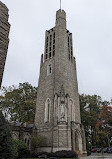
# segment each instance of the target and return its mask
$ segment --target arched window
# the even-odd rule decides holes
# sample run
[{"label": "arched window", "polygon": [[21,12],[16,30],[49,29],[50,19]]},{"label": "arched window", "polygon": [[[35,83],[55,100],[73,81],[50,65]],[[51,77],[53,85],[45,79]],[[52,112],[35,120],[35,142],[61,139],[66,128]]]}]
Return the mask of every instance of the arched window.
[{"label": "arched window", "polygon": [[27,143],[27,139],[25,137],[25,143]]},{"label": "arched window", "polygon": [[28,138],[27,144],[29,147],[29,140]]},{"label": "arched window", "polygon": [[75,121],[74,106],[73,101],[71,98],[69,103],[70,107],[70,111],[71,121]]},{"label": "arched window", "polygon": [[45,122],[49,122],[50,120],[50,106],[51,104],[50,99],[47,99],[45,105]]},{"label": "arched window", "polygon": [[47,75],[50,75],[52,72],[52,65],[50,63],[47,67]]}]

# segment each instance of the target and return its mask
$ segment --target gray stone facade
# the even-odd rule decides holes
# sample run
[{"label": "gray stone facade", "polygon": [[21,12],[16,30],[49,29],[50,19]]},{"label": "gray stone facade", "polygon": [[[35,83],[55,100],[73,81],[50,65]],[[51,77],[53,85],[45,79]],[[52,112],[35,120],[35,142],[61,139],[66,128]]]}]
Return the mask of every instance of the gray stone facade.
[{"label": "gray stone facade", "polygon": [[2,80],[4,69],[6,59],[8,46],[9,42],[9,40],[8,35],[9,37],[10,24],[8,22],[8,17],[9,17],[8,13],[8,9],[0,0],[0,85],[1,87]]},{"label": "gray stone facade", "polygon": [[31,148],[31,136],[32,138],[34,124],[22,124],[18,122],[19,123],[14,122],[10,122],[9,124],[12,134],[12,138],[15,139],[21,140],[24,141],[28,146],[30,150]]},{"label": "gray stone facade", "polygon": [[54,152],[60,150],[75,150],[81,154],[86,153],[86,148],[84,130],[81,124],[80,111],[79,101],[78,88],[77,80],[76,65],[75,56],[74,58],[73,54],[72,33],[70,33],[66,26],[66,14],[64,10],[58,10],[56,14],[56,23],[55,27],[51,29],[46,31],[45,44],[45,50],[44,55],[41,55],[40,75],[39,79],[37,95],[36,113],[35,118],[35,125],[37,129],[37,133],[38,135],[46,137],[47,141],[47,147],[43,148],[39,148],[38,151],[52,151]]}]

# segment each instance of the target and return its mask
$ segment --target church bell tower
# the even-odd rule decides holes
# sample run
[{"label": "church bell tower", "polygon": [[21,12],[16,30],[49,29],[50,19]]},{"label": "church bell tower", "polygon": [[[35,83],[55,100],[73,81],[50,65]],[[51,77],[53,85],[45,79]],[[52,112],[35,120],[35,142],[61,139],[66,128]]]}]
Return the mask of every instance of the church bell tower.
[{"label": "church bell tower", "polygon": [[56,21],[55,26],[51,29],[46,31],[45,38],[45,47],[44,54],[41,55],[40,74],[37,93],[36,115],[35,116],[35,124],[37,131],[37,135],[46,138],[46,145],[37,149],[37,151],[44,151],[53,152],[63,150],[75,150],[81,154],[86,152],[86,147],[85,140],[84,129],[81,123],[80,112],[78,89],[77,78],[75,57],[73,56],[73,52],[72,33],[70,33],[66,26],[66,15],[65,11],[60,9],[56,13]]}]

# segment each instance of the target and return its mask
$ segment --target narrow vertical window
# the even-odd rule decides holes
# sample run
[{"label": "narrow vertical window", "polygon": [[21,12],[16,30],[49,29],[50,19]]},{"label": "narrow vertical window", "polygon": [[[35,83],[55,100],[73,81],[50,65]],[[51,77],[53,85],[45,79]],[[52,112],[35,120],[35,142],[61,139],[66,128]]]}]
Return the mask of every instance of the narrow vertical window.
[{"label": "narrow vertical window", "polygon": [[69,61],[70,59],[70,39],[68,35],[68,55],[69,53],[68,57],[69,55]]},{"label": "narrow vertical window", "polygon": [[45,105],[45,123],[50,121],[50,106],[51,104],[50,99],[47,99]]},{"label": "narrow vertical window", "polygon": [[55,56],[55,33],[54,31],[53,38],[53,56]]},{"label": "narrow vertical window", "polygon": [[55,33],[54,31],[53,37],[55,40]]},{"label": "narrow vertical window", "polygon": [[50,109],[50,100],[48,100],[47,103],[48,107],[47,105],[48,108],[46,109],[48,109],[47,118],[49,122],[50,111],[49,113]]},{"label": "narrow vertical window", "polygon": [[29,147],[29,140],[28,138],[27,144]]},{"label": "narrow vertical window", "polygon": [[46,45],[46,49],[48,46],[48,38],[47,36]]},{"label": "narrow vertical window", "polygon": [[55,56],[55,50],[53,50],[53,56]]},{"label": "narrow vertical window", "polygon": [[55,40],[53,40],[53,44],[55,44]]},{"label": "narrow vertical window", "polygon": [[46,55],[46,60],[47,58],[47,53]]},{"label": "narrow vertical window", "polygon": [[[51,58],[51,52],[49,53],[49,58]],[[50,50],[51,51],[51,50]]]},{"label": "narrow vertical window", "polygon": [[70,59],[70,52],[68,58],[69,56],[69,61]]},{"label": "narrow vertical window", "polygon": [[47,67],[47,75],[50,75],[52,72],[52,65],[50,63]]},{"label": "narrow vertical window", "polygon": [[73,56],[72,45],[72,39],[70,39],[71,43],[71,63],[72,61]]},{"label": "narrow vertical window", "polygon": [[46,43],[46,54],[45,59],[49,58],[48,57],[47,55],[48,51],[48,38],[47,36]]},{"label": "narrow vertical window", "polygon": [[52,38],[52,35],[50,35],[50,42]]},{"label": "narrow vertical window", "polygon": [[72,46],[72,39],[70,39],[70,42]]},{"label": "narrow vertical window", "polygon": [[53,50],[55,50],[55,45],[53,45]]},{"label": "narrow vertical window", "polygon": [[49,72],[51,75],[52,72],[51,63],[49,66]]}]

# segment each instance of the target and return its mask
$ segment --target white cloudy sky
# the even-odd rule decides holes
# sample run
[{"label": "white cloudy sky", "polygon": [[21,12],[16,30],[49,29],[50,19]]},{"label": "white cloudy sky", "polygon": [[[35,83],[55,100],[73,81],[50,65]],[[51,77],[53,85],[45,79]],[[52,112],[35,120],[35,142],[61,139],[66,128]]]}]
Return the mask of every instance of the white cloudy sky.
[{"label": "white cloudy sky", "polygon": [[[62,8],[66,11],[67,15],[67,27],[73,34],[74,55],[77,61],[77,68],[78,78],[79,92],[89,94],[96,94],[101,96],[105,100],[110,100],[112,96],[112,0],[62,0]],[[28,82],[37,87],[38,82],[41,52],[42,54],[44,51],[44,45],[45,31],[53,27],[55,23],[55,14],[59,7],[59,0],[2,0],[2,2],[6,4],[9,9],[9,21],[11,25],[10,36],[10,41],[4,75],[3,81],[2,85],[7,86],[14,84],[18,86],[18,83]]]}]

